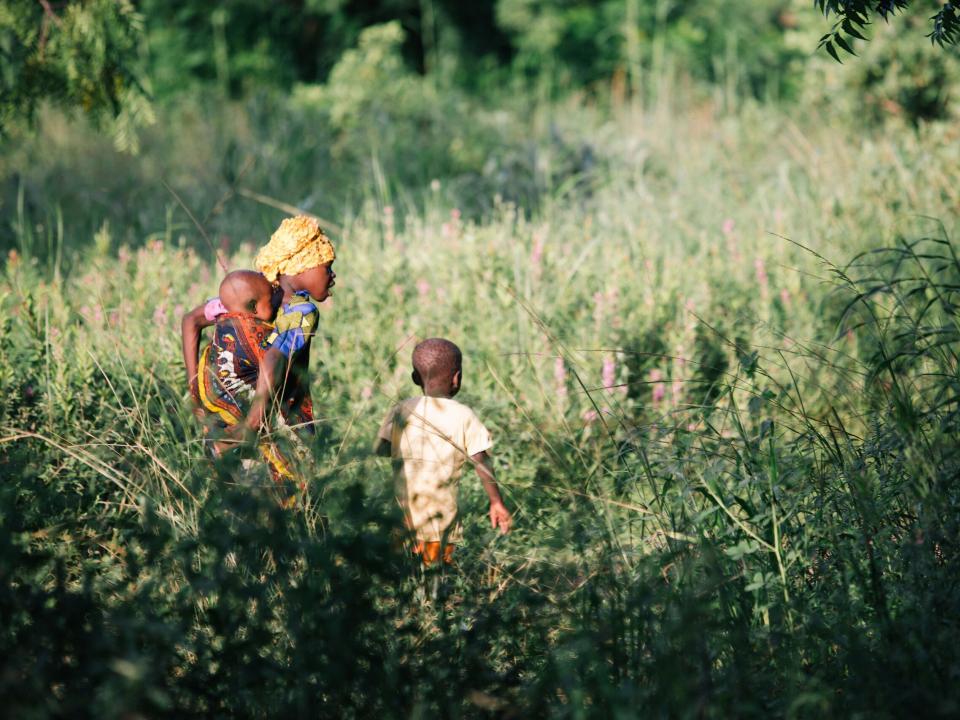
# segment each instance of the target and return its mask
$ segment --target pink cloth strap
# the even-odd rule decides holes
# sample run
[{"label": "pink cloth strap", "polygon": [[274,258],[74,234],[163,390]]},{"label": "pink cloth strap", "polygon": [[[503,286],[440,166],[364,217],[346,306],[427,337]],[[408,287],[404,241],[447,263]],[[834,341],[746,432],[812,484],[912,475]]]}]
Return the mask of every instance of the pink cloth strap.
[{"label": "pink cloth strap", "polygon": [[219,297],[215,297],[208,300],[204,306],[204,317],[209,322],[215,322],[218,316],[228,312],[222,303]]}]

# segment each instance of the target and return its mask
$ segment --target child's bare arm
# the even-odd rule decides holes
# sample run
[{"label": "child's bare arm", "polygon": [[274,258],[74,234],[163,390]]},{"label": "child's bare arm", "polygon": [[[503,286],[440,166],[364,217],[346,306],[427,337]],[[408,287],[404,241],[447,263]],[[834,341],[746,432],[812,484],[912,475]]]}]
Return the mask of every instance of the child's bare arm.
[{"label": "child's bare arm", "polygon": [[492,527],[500,529],[501,534],[507,534],[510,530],[512,523],[512,517],[502,500],[490,462],[489,457],[485,450],[471,456],[471,460],[482,483],[490,502],[490,508],[489,513]]},{"label": "child's bare arm", "polygon": [[378,437],[374,446],[374,451],[377,456],[384,457],[389,457],[391,454],[392,446],[390,441],[380,437]]},{"label": "child's bare arm", "polygon": [[187,313],[183,316],[181,325],[182,339],[182,349],[188,384],[192,396],[197,399],[197,382],[200,335],[203,328],[214,324],[205,318],[204,307],[203,303]]},{"label": "child's bare arm", "polygon": [[394,435],[394,424],[398,419],[397,407],[395,405],[386,415],[378,430],[376,439],[373,446],[375,455],[382,457],[390,457],[392,454],[392,442]]}]

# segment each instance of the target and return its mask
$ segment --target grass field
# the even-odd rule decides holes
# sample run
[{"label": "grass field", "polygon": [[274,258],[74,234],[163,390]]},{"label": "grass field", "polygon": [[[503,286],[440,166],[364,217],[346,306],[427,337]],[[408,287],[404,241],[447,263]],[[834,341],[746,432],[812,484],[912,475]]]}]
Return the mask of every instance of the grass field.
[{"label": "grass field", "polygon": [[[750,104],[730,113],[704,102],[603,114],[571,104],[511,125],[486,161],[502,188],[445,176],[421,186],[401,182],[371,153],[352,195],[337,200],[288,178],[308,178],[296,112],[272,118],[270,145],[252,121],[195,116],[182,144],[158,129],[138,159],[92,151],[83,130],[67,131],[53,154],[38,140],[7,161],[19,168],[19,206],[11,207],[13,242],[0,279],[0,475],[0,634],[6,659],[0,693],[16,717],[304,716],[835,717],[952,716],[958,712],[958,408],[956,227],[958,136],[949,124],[856,133],[825,118]],[[313,389],[320,425],[306,507],[282,512],[268,489],[239,486],[205,459],[188,403],[179,345],[179,316],[216,292],[224,264],[245,268],[284,213],[226,189],[213,168],[229,143],[245,184],[271,199],[310,207],[335,223],[337,285],[312,350]],[[413,393],[408,360],[416,339],[438,335],[457,341],[465,353],[464,398],[495,432],[495,467],[516,527],[506,538],[489,530],[480,483],[468,475],[461,488],[467,536],[441,601],[422,602],[426,582],[391,543],[395,515],[389,466],[370,453],[377,424],[392,402]],[[319,172],[317,188],[351,184],[334,166]]]}]

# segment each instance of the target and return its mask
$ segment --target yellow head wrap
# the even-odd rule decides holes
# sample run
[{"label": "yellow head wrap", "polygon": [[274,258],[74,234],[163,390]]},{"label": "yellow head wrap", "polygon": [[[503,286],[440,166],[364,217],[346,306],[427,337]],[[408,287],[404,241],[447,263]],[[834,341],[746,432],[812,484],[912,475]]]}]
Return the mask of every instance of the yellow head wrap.
[{"label": "yellow head wrap", "polygon": [[255,260],[256,268],[271,282],[275,282],[280,274],[295,275],[310,269],[332,262],[335,258],[335,251],[330,241],[313,218],[302,215],[283,220],[279,227],[265,246],[260,249]]}]

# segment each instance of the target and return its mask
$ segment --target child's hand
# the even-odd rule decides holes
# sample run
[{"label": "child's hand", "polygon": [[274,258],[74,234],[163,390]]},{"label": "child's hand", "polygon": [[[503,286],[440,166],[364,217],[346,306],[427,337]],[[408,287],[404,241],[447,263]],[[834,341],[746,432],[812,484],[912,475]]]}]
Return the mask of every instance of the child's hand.
[{"label": "child's hand", "polygon": [[224,453],[237,446],[235,442],[222,441],[213,442],[212,446],[215,457],[222,457]]},{"label": "child's hand", "polygon": [[505,535],[510,531],[512,524],[512,516],[505,506],[501,503],[492,503],[489,512],[491,522],[491,526],[495,529],[499,527],[500,533]]},{"label": "child's hand", "polygon": [[256,431],[250,429],[243,423],[238,423],[227,428],[224,433],[224,439],[233,446],[241,444],[248,444],[254,442],[257,437]]},{"label": "child's hand", "polygon": [[224,452],[234,449],[243,444],[252,442],[256,437],[255,433],[249,432],[243,424],[238,423],[227,428],[224,432],[222,439],[213,443],[214,452],[218,457],[223,455]]}]

